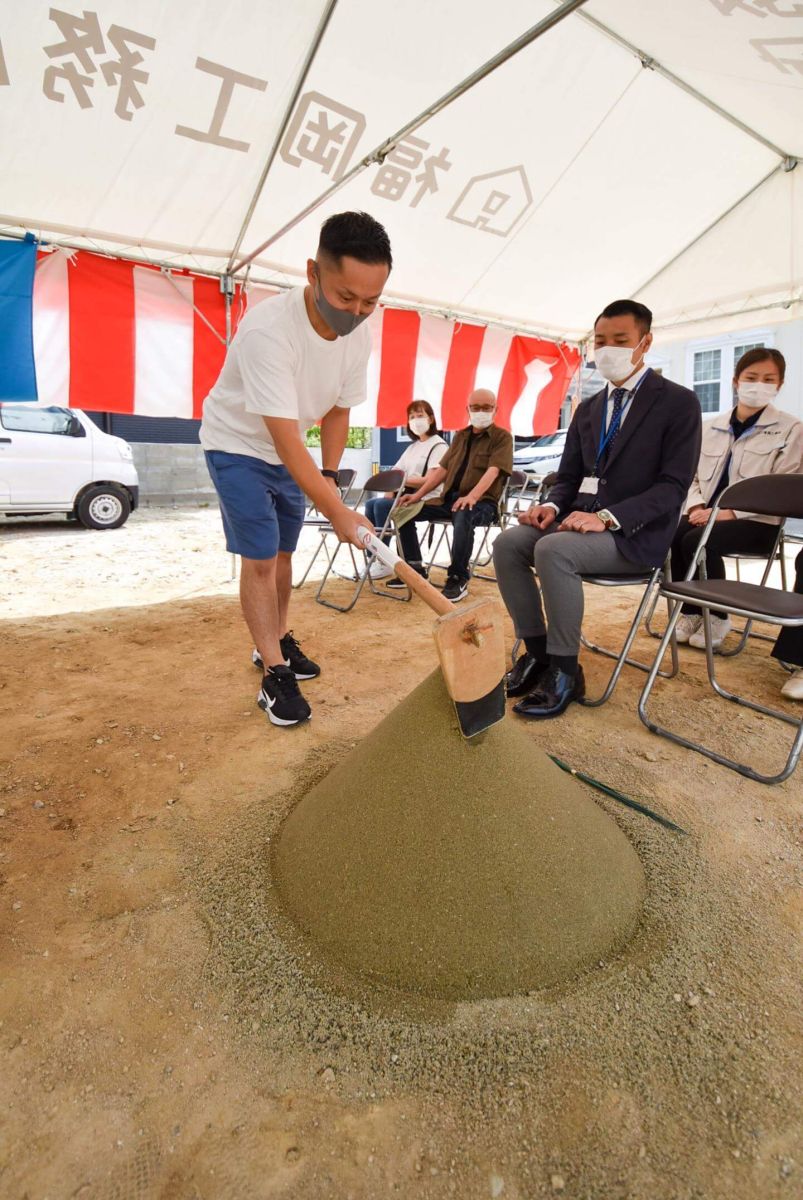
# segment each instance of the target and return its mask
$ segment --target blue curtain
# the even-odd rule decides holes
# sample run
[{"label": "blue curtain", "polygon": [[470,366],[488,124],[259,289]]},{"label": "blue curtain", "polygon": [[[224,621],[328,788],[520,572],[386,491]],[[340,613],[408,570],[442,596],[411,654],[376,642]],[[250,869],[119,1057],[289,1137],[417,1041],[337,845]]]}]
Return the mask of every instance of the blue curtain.
[{"label": "blue curtain", "polygon": [[33,347],[32,310],[33,288],[37,248],[37,244],[31,235],[27,235],[24,242],[0,240],[0,401],[36,401],[37,391]]}]

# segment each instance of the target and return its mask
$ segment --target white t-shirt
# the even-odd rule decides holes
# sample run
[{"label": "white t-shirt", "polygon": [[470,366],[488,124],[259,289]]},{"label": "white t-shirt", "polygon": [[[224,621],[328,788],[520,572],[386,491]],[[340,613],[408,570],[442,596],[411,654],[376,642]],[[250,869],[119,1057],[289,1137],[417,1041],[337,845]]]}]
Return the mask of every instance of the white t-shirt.
[{"label": "white t-shirt", "polygon": [[363,401],[366,395],[366,371],[371,345],[370,333],[364,323],[349,335],[331,341],[323,338],[313,329],[306,311],[303,288],[295,288],[278,296],[261,301],[244,316],[228,350],[221,373],[204,403],[200,439],[203,448],[256,457],[274,465],[282,463],[262,418],[268,416],[298,420],[302,435],[335,406],[349,408]]},{"label": "white t-shirt", "polygon": [[[424,441],[416,440],[405,450],[394,467],[404,470],[407,475],[422,476],[429,470],[438,465],[448,449],[447,443],[438,435],[434,435]],[[427,500],[441,496],[442,491],[442,485],[425,495],[424,499]]]}]

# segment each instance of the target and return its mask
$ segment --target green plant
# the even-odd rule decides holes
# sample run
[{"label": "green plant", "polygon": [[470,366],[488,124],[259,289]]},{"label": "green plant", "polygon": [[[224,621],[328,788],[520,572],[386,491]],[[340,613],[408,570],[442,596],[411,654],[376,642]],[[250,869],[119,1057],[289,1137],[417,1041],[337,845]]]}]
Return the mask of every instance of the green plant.
[{"label": "green plant", "polygon": [[[372,427],[353,426],[349,430],[346,443],[346,447],[350,449],[359,449],[370,448],[372,439]],[[320,433],[320,427],[314,426],[307,431],[305,443],[308,448],[317,448],[321,446]]]}]

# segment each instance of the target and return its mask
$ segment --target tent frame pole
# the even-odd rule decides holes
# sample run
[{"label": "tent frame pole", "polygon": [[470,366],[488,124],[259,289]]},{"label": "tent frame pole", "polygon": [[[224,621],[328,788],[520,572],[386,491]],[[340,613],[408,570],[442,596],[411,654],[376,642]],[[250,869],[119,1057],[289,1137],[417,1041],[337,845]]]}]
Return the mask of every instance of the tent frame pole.
[{"label": "tent frame pole", "polygon": [[699,233],[669,260],[656,271],[633,292],[635,298],[641,293],[699,242],[704,238],[752,196],[760,190],[781,171],[787,172],[791,168],[786,165],[790,160],[785,160],[774,168],[724,211],[718,217]]},{"label": "tent frame pole", "polygon": [[654,71],[754,140],[758,142],[783,160],[790,160],[792,156],[747,124],[675,74],[657,60],[611,29],[596,18],[587,13],[581,13],[580,17],[608,38],[641,60],[642,68]]},{"label": "tent frame pole", "polygon": [[[224,296],[225,306],[225,343],[228,350],[232,337],[232,306],[235,287],[233,277],[229,274],[224,274],[220,279],[220,289]],[[230,583],[237,580],[237,556],[233,551],[230,555]]]},{"label": "tent frame pole", "polygon": [[587,0],[564,0],[555,10],[503,49],[384,141],[289,221],[262,243],[252,252],[235,263],[231,268],[232,274],[236,274],[344,187],[369,166],[383,163],[386,157],[402,140],[477,84],[515,55],[538,39],[583,5]]},{"label": "tent frame pole", "polygon": [[277,153],[289,125],[291,117],[323,39],[338,0],[328,0],[307,53],[294,89],[286,107],[280,126],[272,145],[229,257],[226,271],[230,273],[262,193]]}]

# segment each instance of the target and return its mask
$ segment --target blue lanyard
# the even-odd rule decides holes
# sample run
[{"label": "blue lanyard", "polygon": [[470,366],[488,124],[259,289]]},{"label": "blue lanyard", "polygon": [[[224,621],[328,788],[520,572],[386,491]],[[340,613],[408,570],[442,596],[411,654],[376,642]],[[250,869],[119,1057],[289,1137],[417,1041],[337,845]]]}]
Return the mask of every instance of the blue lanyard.
[{"label": "blue lanyard", "polygon": [[600,430],[599,446],[593,474],[597,475],[600,462],[606,450],[620,428],[628,405],[635,396],[649,373],[649,367],[632,391],[628,391],[626,399],[623,401],[618,423],[615,426],[612,418],[606,431],[605,425],[606,421],[608,397],[606,398]]}]

